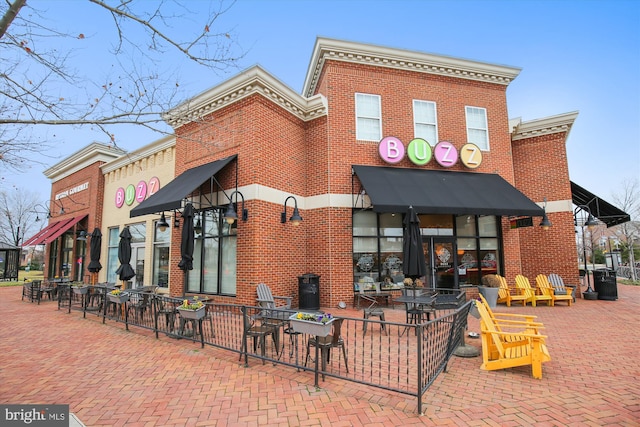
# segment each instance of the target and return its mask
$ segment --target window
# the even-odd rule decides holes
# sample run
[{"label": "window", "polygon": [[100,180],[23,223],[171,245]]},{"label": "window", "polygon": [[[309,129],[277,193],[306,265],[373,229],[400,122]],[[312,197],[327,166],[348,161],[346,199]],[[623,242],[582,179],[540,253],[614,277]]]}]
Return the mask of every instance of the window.
[{"label": "window", "polygon": [[388,213],[378,215],[371,211],[358,211],[353,213],[353,260],[354,282],[355,286],[368,281],[381,281],[388,277],[394,282],[402,281],[404,277],[402,273],[402,237],[403,233],[402,216]]},{"label": "window", "polygon": [[118,253],[119,234],[119,230],[118,226],[113,228],[109,228],[108,233],[108,242],[107,265],[107,282],[116,283],[117,279],[115,272],[119,266]]},{"label": "window", "polygon": [[481,284],[482,276],[499,273],[503,270],[500,264],[501,256],[499,233],[499,217],[493,216],[484,216],[462,215],[455,218],[456,225],[457,247],[459,279],[461,283],[477,285]]},{"label": "window", "polygon": [[161,232],[157,227],[157,220],[154,224],[153,264],[152,283],[162,287],[168,287],[169,253],[170,229],[168,228]]},{"label": "window", "polygon": [[415,100],[413,102],[414,124],[414,138],[421,138],[427,141],[431,146],[435,146],[438,141],[436,106],[434,102]]},{"label": "window", "polygon": [[223,218],[223,209],[214,209],[197,213],[194,218],[194,223],[200,220],[202,228],[202,233],[196,236],[194,247],[193,268],[188,274],[187,291],[192,292],[232,296],[236,296],[237,232],[237,221],[230,225]]},{"label": "window", "polygon": [[466,106],[467,141],[475,144],[482,150],[489,150],[489,142],[486,109],[484,108]]},{"label": "window", "polygon": [[381,119],[381,113],[380,96],[378,95],[362,94],[356,93],[356,140],[379,141],[382,139]]}]

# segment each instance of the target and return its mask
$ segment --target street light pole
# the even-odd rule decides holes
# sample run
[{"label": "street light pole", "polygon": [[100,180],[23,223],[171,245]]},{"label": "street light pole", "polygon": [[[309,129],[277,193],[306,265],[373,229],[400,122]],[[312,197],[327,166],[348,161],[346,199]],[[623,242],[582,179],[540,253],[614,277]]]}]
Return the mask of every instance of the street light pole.
[{"label": "street light pole", "polygon": [[585,293],[590,295],[594,293],[594,291],[591,287],[586,254],[586,244],[584,228],[585,224],[589,230],[593,229],[597,224],[597,222],[594,218],[588,206],[582,205],[578,205],[574,213],[574,218],[576,226],[578,222],[578,209],[588,212],[587,220],[582,222],[581,226],[582,236],[582,240],[583,256],[585,275],[587,279],[587,289]]}]

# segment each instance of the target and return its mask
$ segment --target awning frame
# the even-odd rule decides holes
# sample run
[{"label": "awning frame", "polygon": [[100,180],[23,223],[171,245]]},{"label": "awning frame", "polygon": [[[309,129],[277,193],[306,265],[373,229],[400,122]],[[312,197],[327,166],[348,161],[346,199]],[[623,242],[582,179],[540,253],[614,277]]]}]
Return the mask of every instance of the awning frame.
[{"label": "awning frame", "polygon": [[[186,173],[200,167],[211,165],[218,162],[224,162],[219,168],[206,179],[201,182],[192,190],[178,200],[160,203],[161,206],[151,204],[151,206],[145,208],[144,203],[153,198],[157,194],[161,193],[162,189],[141,203],[130,211],[130,218],[150,214],[159,214],[168,211],[173,211],[174,215],[181,211],[187,203],[192,203],[197,210],[201,210],[205,208],[221,208],[229,203],[221,205],[209,198],[207,194],[203,194],[201,190],[202,186],[208,181],[213,194],[214,188],[218,189],[230,200],[229,196],[225,191],[215,176],[233,161],[235,161],[235,183],[237,190],[238,180],[238,171],[237,154],[233,155],[194,167],[185,171],[168,184],[169,185],[177,179],[178,179]],[[160,210],[155,211],[156,207]],[[206,203],[202,201],[203,197]],[[141,210],[136,212],[142,206]],[[180,190],[179,186],[176,190]]]},{"label": "awning frame", "polygon": [[630,215],[608,202],[604,200],[577,184],[571,181],[572,202],[576,207],[586,206],[589,210],[591,214],[605,224],[607,228],[627,222],[631,220]]}]

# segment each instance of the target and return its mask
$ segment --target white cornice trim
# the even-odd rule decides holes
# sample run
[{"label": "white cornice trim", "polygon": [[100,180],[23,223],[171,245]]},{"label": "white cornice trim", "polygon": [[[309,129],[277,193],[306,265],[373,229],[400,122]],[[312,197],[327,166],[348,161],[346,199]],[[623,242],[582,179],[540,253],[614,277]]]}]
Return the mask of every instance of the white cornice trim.
[{"label": "white cornice trim", "polygon": [[492,64],[445,56],[405,50],[323,38],[317,38],[302,92],[306,96],[311,96],[314,92],[326,60],[333,60],[384,67],[486,82],[507,85],[520,74],[521,68]]},{"label": "white cornice trim", "polygon": [[168,135],[136,150],[126,153],[122,156],[106,164],[101,167],[103,175],[140,160],[175,146],[176,140],[175,135]]},{"label": "white cornice trim", "polygon": [[109,162],[123,155],[127,152],[117,147],[97,142],[94,142],[67,157],[61,161],[47,169],[43,173],[47,178],[54,182],[64,178],[97,162]]},{"label": "white cornice trim", "polygon": [[571,112],[524,122],[517,119],[510,120],[511,134],[512,141],[525,139],[557,133],[566,132],[565,142],[578,114],[577,111]]},{"label": "white cornice trim", "polygon": [[225,107],[237,101],[255,94],[259,94],[272,101],[292,114],[304,121],[309,121],[327,114],[327,103],[323,95],[317,95],[306,99],[267,72],[259,66],[254,66],[215,87],[208,90],[165,113],[162,118],[174,128],[190,122],[194,122],[215,111]]}]

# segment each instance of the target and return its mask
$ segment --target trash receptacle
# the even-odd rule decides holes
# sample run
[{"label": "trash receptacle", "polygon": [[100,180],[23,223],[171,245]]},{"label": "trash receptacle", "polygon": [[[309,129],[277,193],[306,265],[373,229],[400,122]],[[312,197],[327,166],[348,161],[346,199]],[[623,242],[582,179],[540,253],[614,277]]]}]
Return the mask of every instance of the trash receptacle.
[{"label": "trash receptacle", "polygon": [[594,289],[598,294],[598,299],[605,300],[617,300],[617,286],[615,270],[607,268],[600,268],[593,271],[594,285]]},{"label": "trash receptacle", "polygon": [[299,282],[299,307],[302,311],[304,309],[311,310],[320,310],[319,275],[309,273],[304,275],[298,276]]}]

